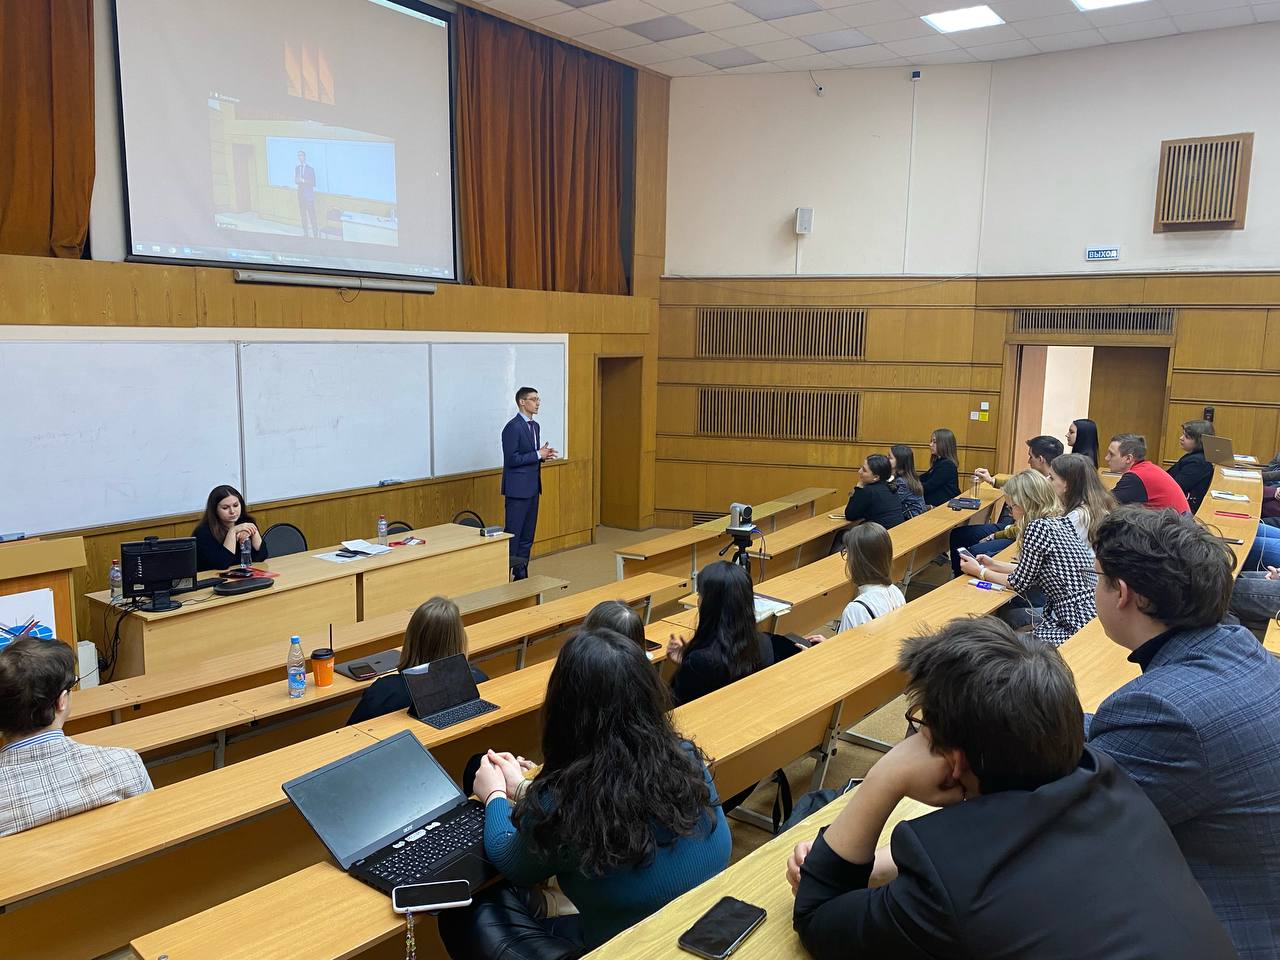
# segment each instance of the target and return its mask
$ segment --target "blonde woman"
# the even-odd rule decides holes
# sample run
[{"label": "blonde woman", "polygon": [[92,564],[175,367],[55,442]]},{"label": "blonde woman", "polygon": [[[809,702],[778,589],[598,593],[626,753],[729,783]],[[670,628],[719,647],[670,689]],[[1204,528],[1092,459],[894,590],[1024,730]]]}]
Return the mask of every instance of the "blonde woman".
[{"label": "blonde woman", "polygon": [[1050,481],[1029,468],[1010,478],[1003,489],[1019,530],[1019,560],[1015,563],[1006,563],[991,557],[962,556],[961,567],[964,574],[1010,588],[1022,596],[1036,588],[1044,594],[1043,608],[1033,607],[1029,604],[1006,607],[1003,616],[1015,628],[1033,624],[1035,638],[1058,647],[1097,614],[1094,593],[1096,580],[1091,553],[1079,539],[1071,520],[1065,517]]},{"label": "blonde woman", "polygon": [[[376,679],[364,693],[348,721],[348,725],[368,720],[381,715],[408,709],[412,701],[401,672],[443,658],[467,652],[467,640],[459,609],[452,600],[437,596],[421,604],[414,612],[407,627],[397,672]],[[489,677],[472,665],[469,669],[477,683],[485,682]]]}]

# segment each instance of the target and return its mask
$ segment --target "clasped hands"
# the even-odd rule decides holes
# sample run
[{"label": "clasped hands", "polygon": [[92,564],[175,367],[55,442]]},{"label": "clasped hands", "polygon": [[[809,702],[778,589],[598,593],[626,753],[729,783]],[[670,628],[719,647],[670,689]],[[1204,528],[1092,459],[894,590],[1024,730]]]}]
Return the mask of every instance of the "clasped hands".
[{"label": "clasped hands", "polygon": [[515,799],[520,783],[525,779],[528,772],[536,768],[536,764],[522,757],[506,752],[497,752],[491,749],[482,757],[474,782],[474,795],[486,803],[493,794],[499,791],[503,791],[508,799]]},{"label": "clasped hands", "polygon": [[558,458],[559,453],[547,443],[544,442],[537,452],[540,460],[552,460]]}]

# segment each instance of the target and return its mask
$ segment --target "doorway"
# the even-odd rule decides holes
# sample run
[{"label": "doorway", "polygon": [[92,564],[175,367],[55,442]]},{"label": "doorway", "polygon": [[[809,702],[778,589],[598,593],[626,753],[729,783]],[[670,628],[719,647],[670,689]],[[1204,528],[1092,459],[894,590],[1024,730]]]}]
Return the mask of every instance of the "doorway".
[{"label": "doorway", "polygon": [[598,522],[606,526],[640,530],[640,483],[642,452],[641,415],[642,411],[643,359],[640,355],[623,357],[598,357],[597,479],[598,503]]}]

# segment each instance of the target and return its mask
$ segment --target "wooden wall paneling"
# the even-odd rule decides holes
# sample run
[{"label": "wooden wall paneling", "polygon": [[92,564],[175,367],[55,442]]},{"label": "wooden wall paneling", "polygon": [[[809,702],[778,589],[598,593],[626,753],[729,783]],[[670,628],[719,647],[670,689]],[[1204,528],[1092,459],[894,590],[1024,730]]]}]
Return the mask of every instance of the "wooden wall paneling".
[{"label": "wooden wall paneling", "polygon": [[705,384],[849,388],[895,390],[967,391],[974,386],[974,367],[967,362],[895,361],[876,360],[835,362],[821,361],[779,360],[771,362],[732,360],[705,360],[674,358],[659,360],[659,381],[662,386]]},{"label": "wooden wall paneling", "polygon": [[0,259],[0,324],[141,326],[168,327],[194,326],[196,321],[196,299],[194,271],[189,268],[3,255]]},{"label": "wooden wall paneling", "polygon": [[405,294],[356,289],[344,290],[316,287],[301,287],[237,283],[228,269],[195,268],[198,326],[215,327],[324,328],[359,329],[403,329],[403,303],[407,297],[429,297],[423,294]]},{"label": "wooden wall paneling", "polygon": [[1240,310],[1180,309],[1177,314],[1175,346],[1173,358],[1175,368],[1196,369],[1249,370],[1262,369],[1268,310]]},{"label": "wooden wall paneling", "polygon": [[947,278],[932,280],[917,278],[769,278],[716,277],[712,278],[663,278],[660,302],[665,306],[788,304],[802,303],[807,305],[828,304],[871,307],[876,306],[956,306],[973,308],[977,281],[972,278]]},{"label": "wooden wall paneling", "polygon": [[662,303],[658,317],[658,356],[662,358],[671,357],[697,357],[697,324],[695,307],[670,306]]},{"label": "wooden wall paneling", "polygon": [[1001,365],[1004,358],[1004,347],[1006,331],[1011,322],[1009,311],[976,309],[973,313],[973,344],[971,360],[974,364],[986,364]]},{"label": "wooden wall paneling", "polygon": [[1018,359],[1020,346],[1007,343],[1003,349],[1004,359],[1001,369],[1001,383],[1000,394],[1002,399],[998,416],[997,443],[995,455],[995,462],[1000,470],[1007,471],[1012,469],[1014,461],[1016,406],[1015,400],[1018,380]]},{"label": "wooden wall paneling", "polygon": [[1280,369],[1262,372],[1244,370],[1236,371],[1193,371],[1173,370],[1170,381],[1171,400],[1201,401],[1208,404],[1221,403],[1251,403],[1269,405],[1280,403]]},{"label": "wooden wall paneling", "polygon": [[656,299],[660,292],[660,281],[665,261],[667,157],[670,81],[665,77],[639,70],[636,75],[635,96],[635,130],[632,294],[638,297]]},{"label": "wooden wall paneling", "polygon": [[982,278],[977,284],[976,306],[985,307],[1077,306],[1144,303],[1145,278],[1140,275],[1109,275],[1111,276]]},{"label": "wooden wall paneling", "polygon": [[868,312],[866,357],[867,361],[892,360],[919,362],[937,361],[967,363],[971,357],[973,346],[973,310],[964,308],[932,309],[927,308],[895,309],[869,308]]},{"label": "wooden wall paneling", "polygon": [[691,384],[675,384],[659,382],[657,386],[658,401],[657,412],[656,432],[659,437],[665,435],[683,435],[690,436],[696,433],[698,405],[698,388]]},{"label": "wooden wall paneling", "polygon": [[600,482],[600,522],[609,526],[639,529],[640,515],[640,482],[642,451],[642,426],[641,428],[644,356],[617,358],[602,356],[597,360],[600,390],[598,463]]},{"label": "wooden wall paneling", "polygon": [[1165,390],[1168,365],[1167,351],[1163,349],[1131,347],[1095,347],[1089,405],[1089,417],[1097,423],[1100,447],[1105,446],[1113,435],[1124,431],[1146,435],[1150,456],[1155,456],[1163,447],[1164,422],[1166,413]]},{"label": "wooden wall paneling", "polygon": [[1191,272],[1154,274],[1143,277],[1142,300],[1133,302],[1194,306],[1270,306],[1280,303],[1280,273],[1205,273]]},{"label": "wooden wall paneling", "polygon": [[1273,308],[1268,311],[1261,366],[1263,370],[1274,371],[1280,371],[1280,309]]}]

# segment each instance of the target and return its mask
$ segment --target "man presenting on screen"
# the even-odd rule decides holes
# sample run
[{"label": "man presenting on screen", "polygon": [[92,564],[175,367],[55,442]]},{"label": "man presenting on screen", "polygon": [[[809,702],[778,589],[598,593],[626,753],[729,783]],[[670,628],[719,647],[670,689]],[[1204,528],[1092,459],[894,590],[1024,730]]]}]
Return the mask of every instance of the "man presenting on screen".
[{"label": "man presenting on screen", "polygon": [[505,499],[505,530],[512,535],[509,545],[509,560],[513,580],[525,579],[535,532],[541,488],[540,469],[542,461],[554,459],[558,454],[549,444],[541,442],[539,425],[533,419],[540,407],[540,398],[534,387],[520,387],[515,396],[518,412],[503,428],[501,436],[503,455],[502,493]]},{"label": "man presenting on screen", "polygon": [[[314,168],[307,163],[305,151],[298,151],[297,156],[298,163],[295,169],[295,183],[297,187],[300,219],[304,236],[319,237],[315,204],[316,174]],[[308,233],[308,218],[310,222],[310,233]]]}]

